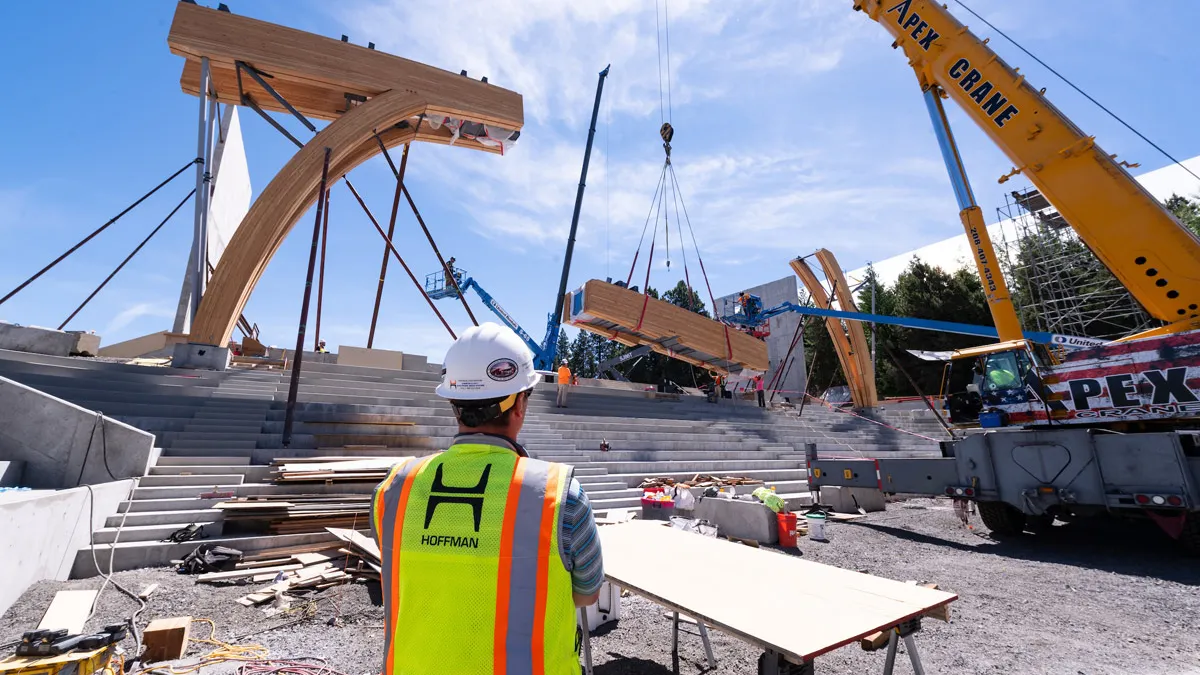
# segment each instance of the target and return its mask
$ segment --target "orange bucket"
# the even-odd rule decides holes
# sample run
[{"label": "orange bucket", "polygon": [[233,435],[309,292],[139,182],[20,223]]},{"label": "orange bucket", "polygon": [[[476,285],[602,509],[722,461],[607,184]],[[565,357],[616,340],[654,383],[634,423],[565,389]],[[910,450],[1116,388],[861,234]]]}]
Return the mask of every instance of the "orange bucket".
[{"label": "orange bucket", "polygon": [[797,518],[795,513],[781,513],[776,513],[778,526],[779,545],[783,547],[797,547]]}]

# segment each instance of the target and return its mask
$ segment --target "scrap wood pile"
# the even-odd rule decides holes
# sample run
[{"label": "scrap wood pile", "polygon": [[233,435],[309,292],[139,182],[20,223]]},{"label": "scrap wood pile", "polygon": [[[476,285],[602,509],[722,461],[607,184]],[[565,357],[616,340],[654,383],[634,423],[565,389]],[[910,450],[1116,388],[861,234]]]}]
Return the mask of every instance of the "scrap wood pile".
[{"label": "scrap wood pile", "polygon": [[684,487],[732,486],[741,485],[762,485],[763,481],[747,477],[727,476],[722,477],[706,474],[696,474],[690,480],[678,481],[669,477],[651,477],[644,479],[638,488],[659,487],[671,487],[675,486]]},{"label": "scrap wood pile", "polygon": [[380,553],[377,544],[370,538],[353,530],[329,527],[327,531],[337,537],[338,541],[265,550],[243,557],[233,570],[202,574],[197,577],[197,583],[268,584],[238,599],[238,603],[248,607],[259,605],[280,597],[289,592],[308,589],[319,590],[356,581],[379,581],[382,569]]}]

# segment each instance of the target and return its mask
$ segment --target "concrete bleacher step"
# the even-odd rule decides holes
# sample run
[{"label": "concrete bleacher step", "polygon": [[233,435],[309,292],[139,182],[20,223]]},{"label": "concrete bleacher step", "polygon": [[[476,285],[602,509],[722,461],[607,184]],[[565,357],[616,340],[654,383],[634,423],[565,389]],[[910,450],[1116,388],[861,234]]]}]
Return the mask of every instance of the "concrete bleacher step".
[{"label": "concrete bleacher step", "polygon": [[114,542],[162,542],[173,533],[194,523],[204,527],[204,539],[221,536],[222,532],[222,521],[190,521],[144,525],[131,525],[127,524],[123,527],[104,527],[95,531],[93,535],[93,542],[97,544],[110,544]]},{"label": "concrete bleacher step", "polygon": [[206,465],[221,466],[244,465],[250,464],[248,456],[212,456],[208,457],[184,455],[180,456],[161,455],[156,462],[157,467],[174,466],[197,466]]},{"label": "concrete bleacher step", "polygon": [[[75,578],[93,576],[99,573],[93,560],[93,549],[103,571],[109,571],[110,559],[112,572],[163,565],[174,559],[181,559],[196,548],[197,542],[193,541],[177,544],[154,541],[138,541],[120,542],[114,544],[98,544],[93,547],[84,547],[77,552],[71,576]],[[327,532],[307,534],[224,536],[207,539],[203,542],[234,548],[246,553],[271,548],[333,542],[338,540]]]},{"label": "concrete bleacher step", "polygon": [[270,480],[274,469],[266,465],[259,465],[243,464],[241,465],[177,465],[155,466],[150,469],[148,476],[207,476],[239,474],[243,476],[243,482],[260,482]]},{"label": "concrete bleacher step", "polygon": [[221,474],[160,474],[144,476],[140,479],[137,490],[151,488],[160,488],[184,486],[225,485],[239,485],[243,483],[245,476],[241,473],[223,473]]},{"label": "concrete bleacher step", "polygon": [[179,509],[156,511],[135,511],[121,512],[105,517],[104,527],[118,528],[124,522],[125,527],[172,524],[178,522],[217,522],[223,520],[223,512],[217,509]]}]

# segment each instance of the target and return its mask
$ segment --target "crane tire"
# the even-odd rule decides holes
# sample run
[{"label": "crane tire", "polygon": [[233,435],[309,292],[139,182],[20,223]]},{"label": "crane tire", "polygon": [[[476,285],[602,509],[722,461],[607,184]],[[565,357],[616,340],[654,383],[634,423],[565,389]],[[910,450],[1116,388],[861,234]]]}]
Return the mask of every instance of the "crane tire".
[{"label": "crane tire", "polygon": [[1021,534],[1024,530],[1026,522],[1026,515],[1015,507],[1003,502],[979,502],[977,505],[980,516],[985,526],[993,533],[997,535],[1014,535]]},{"label": "crane tire", "polygon": [[1192,556],[1200,557],[1200,512],[1190,512],[1185,520],[1183,528],[1179,538],[1179,542],[1182,546],[1185,552]]}]

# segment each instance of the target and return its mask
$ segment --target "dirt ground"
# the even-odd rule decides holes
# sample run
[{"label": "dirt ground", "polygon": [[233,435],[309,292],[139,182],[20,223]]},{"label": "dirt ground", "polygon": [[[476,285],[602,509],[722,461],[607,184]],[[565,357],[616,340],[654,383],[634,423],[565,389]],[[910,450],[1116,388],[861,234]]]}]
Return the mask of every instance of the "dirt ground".
[{"label": "dirt ground", "polygon": [[[963,528],[945,500],[918,499],[889,505],[889,510],[852,523],[834,523],[828,544],[801,539],[800,554],[807,559],[899,580],[933,581],[959,595],[949,624],[926,619],[916,641],[928,673],[1122,675],[1200,673],[1200,561],[1183,557],[1165,537],[1151,528],[1102,523],[1060,525],[1043,535],[993,540],[975,517],[975,531]],[[214,619],[222,640],[262,644],[277,659],[313,657],[348,675],[378,672],[382,651],[382,609],[372,604],[368,586],[335,587],[297,603],[291,612],[272,616],[234,603],[246,587],[196,585],[192,579],[160,568],[117,573],[114,579],[134,592],[153,582],[161,585],[140,620],[185,615]],[[625,597],[620,622],[602,627],[592,639],[596,675],[666,674],[670,672],[670,623],[660,607],[637,597]],[[64,582],[42,582],[29,589],[0,620],[0,645],[36,626],[56,590],[99,587],[99,579]],[[734,638],[712,632],[717,669],[706,672],[732,675],[756,672],[758,650]],[[882,671],[883,651],[868,653],[853,644],[816,660],[818,674],[846,674]],[[103,594],[90,628],[122,620],[137,606],[110,586]],[[703,649],[693,625],[681,629],[681,673],[706,673]],[[821,622],[822,607],[767,606],[763,609],[803,630],[806,624]],[[237,663],[204,668],[205,673],[236,673]],[[190,654],[205,654],[211,646],[193,642]],[[902,655],[896,673],[913,672]],[[195,625],[193,637],[205,637],[208,627]]]}]

